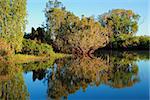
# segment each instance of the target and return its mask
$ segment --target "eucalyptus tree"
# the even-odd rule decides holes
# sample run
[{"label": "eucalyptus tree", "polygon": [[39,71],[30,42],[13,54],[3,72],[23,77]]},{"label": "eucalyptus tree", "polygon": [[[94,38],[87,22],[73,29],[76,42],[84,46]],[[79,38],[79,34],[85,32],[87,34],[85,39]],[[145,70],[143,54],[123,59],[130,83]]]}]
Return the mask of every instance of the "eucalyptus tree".
[{"label": "eucalyptus tree", "polygon": [[45,14],[46,18],[46,23],[47,33],[46,38],[49,42],[51,39],[55,39],[55,26],[58,27],[56,26],[57,22],[54,22],[54,17],[52,13],[56,7],[57,8],[63,9],[63,7],[62,3],[57,0],[49,0],[46,4]]},{"label": "eucalyptus tree", "polygon": [[10,43],[11,47],[12,48],[16,51],[22,50],[21,49],[21,45],[23,37],[23,32],[25,28],[26,18],[26,0],[0,0],[0,37],[4,38]]},{"label": "eucalyptus tree", "polygon": [[110,31],[111,35],[110,33],[109,36],[121,34],[126,34],[131,35],[135,34],[138,30],[138,21],[140,16],[132,11],[132,10],[119,9],[115,9],[113,10],[112,10],[99,16],[99,18],[98,18],[100,23],[105,27],[107,27],[111,32]]},{"label": "eucalyptus tree", "polygon": [[[72,53],[72,51],[74,51],[79,54],[84,55],[90,54],[90,52],[100,47],[102,47],[106,45],[108,41],[107,35],[108,33],[107,28],[102,27],[98,22],[93,19],[95,18],[89,17],[84,17],[80,18],[72,13],[72,12],[67,11],[63,6],[59,6],[55,7],[54,6],[50,7],[47,5],[46,10],[47,8],[46,14],[47,22],[47,26],[48,32],[47,37],[52,40],[53,43],[52,43],[55,50],[56,51],[62,52],[65,53]],[[55,4],[50,2],[49,5],[53,4]],[[48,41],[50,41],[49,39]]]}]

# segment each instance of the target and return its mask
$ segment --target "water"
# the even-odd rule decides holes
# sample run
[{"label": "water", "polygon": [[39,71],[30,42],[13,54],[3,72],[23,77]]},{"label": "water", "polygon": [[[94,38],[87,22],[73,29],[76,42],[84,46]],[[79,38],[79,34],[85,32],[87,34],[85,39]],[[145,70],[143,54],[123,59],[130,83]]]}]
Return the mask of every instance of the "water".
[{"label": "water", "polygon": [[[91,59],[87,57],[79,58],[73,59],[75,58],[65,58],[54,60],[56,61],[37,62],[25,64],[11,64],[11,67],[7,66],[0,68],[0,99],[20,100],[25,99],[37,100],[58,99],[81,100],[149,100],[149,65],[150,67],[149,52],[147,51],[142,51],[138,52],[134,51],[123,52],[115,51],[99,51],[95,53],[96,58]],[[16,68],[17,65],[17,70]]]}]

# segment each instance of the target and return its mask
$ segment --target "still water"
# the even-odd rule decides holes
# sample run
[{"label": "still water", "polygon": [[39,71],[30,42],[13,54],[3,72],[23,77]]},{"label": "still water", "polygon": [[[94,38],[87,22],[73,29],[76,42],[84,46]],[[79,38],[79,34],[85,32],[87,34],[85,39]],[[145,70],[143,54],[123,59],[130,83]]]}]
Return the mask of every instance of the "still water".
[{"label": "still water", "polygon": [[3,64],[3,67],[0,67],[0,99],[13,100],[22,100],[26,99],[35,100],[64,99],[75,100],[149,100],[149,66],[150,68],[149,51],[138,51],[140,52],[132,51],[128,51],[124,52],[114,51],[107,52],[103,51],[99,51],[95,53],[95,58],[92,59],[87,57],[79,58],[67,58],[55,59],[57,60],[52,59],[49,61],[38,62],[23,64],[17,64],[11,65]]}]

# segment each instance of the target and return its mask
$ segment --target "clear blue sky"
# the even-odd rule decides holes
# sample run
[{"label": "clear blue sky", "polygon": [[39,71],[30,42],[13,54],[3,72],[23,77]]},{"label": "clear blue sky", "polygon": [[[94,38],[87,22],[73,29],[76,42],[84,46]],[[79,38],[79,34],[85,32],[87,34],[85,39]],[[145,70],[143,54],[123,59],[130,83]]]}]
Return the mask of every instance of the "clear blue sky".
[{"label": "clear blue sky", "polygon": [[[150,14],[148,13],[149,5],[149,0],[60,0],[66,8],[68,10],[74,13],[79,16],[83,15],[90,16],[94,15],[96,18],[96,16],[104,13],[104,12],[108,12],[109,10],[121,8],[126,9],[130,9],[134,11],[134,12],[139,14],[141,17],[139,21],[139,30],[137,33],[137,35],[150,35],[150,29],[148,29],[150,23],[150,19],[148,17]],[[31,27],[35,27],[36,28],[40,26],[44,22],[45,24],[45,20],[44,11],[46,3],[49,0],[27,0],[27,5],[28,17],[27,15],[28,23],[26,28],[26,32],[30,32],[31,31]]]}]

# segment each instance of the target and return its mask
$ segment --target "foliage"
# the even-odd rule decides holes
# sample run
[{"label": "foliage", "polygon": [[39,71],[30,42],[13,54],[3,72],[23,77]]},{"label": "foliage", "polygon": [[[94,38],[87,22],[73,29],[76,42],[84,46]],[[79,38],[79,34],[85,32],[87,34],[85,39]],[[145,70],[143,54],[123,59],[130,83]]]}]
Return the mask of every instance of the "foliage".
[{"label": "foliage", "polygon": [[[47,19],[47,26],[46,39],[47,43],[51,43],[54,48],[54,51],[58,52],[71,53],[83,55],[85,55],[86,57],[87,53],[89,57],[91,53],[93,53],[97,48],[101,48],[105,46],[107,46],[104,48],[113,48],[118,49],[116,48],[125,49],[134,49],[132,48],[141,49],[149,49],[149,37],[144,37],[132,36],[136,33],[138,29],[138,21],[140,16],[132,11],[132,10],[119,9],[115,9],[103,14],[99,16],[99,23],[92,17],[86,17],[82,16],[82,18],[80,18],[76,16],[72,13],[66,10],[61,3],[56,0],[54,1],[50,0],[47,4],[46,10],[45,14]],[[110,41],[109,45],[108,41]]]},{"label": "foliage", "polygon": [[[49,59],[43,56],[27,55],[23,54],[16,54],[10,59],[15,63],[26,63],[38,61],[42,61],[47,59]],[[19,58],[19,59],[18,60],[18,58]]]},{"label": "foliage", "polygon": [[23,32],[25,28],[25,24],[26,10],[26,0],[0,0],[0,37],[6,38],[7,42],[9,42],[11,47],[16,51],[22,50],[21,49],[21,45],[23,37]]},{"label": "foliage", "polygon": [[108,39],[106,35],[107,35],[107,29],[102,27],[101,26],[99,23],[94,20],[94,18],[87,18],[83,17],[80,21],[79,23],[80,25],[78,27],[78,31],[70,34],[68,36],[68,42],[71,44],[72,48],[75,47],[77,47],[81,49],[83,55],[85,54],[83,53],[87,53],[91,50],[94,50],[100,47],[102,47],[106,45],[108,41]]},{"label": "foliage", "polygon": [[24,37],[26,39],[37,40],[38,42],[42,42],[42,43],[46,42],[45,38],[46,40],[46,34],[45,36],[46,33],[44,29],[45,28],[39,27],[35,30],[33,27],[31,33],[29,34],[25,34]]},{"label": "foliage", "polygon": [[[46,37],[47,41],[52,41],[50,40],[55,38],[55,29],[59,27],[57,26],[61,23],[59,22],[62,20],[57,18],[57,22],[54,20],[53,20],[55,16],[58,17],[58,16],[61,17],[62,15],[62,19],[64,17],[62,13],[61,14],[59,11],[54,11],[56,12],[57,14],[53,13],[55,14],[51,14],[55,8],[65,9],[62,4],[62,3],[57,0],[49,0],[46,5],[45,13],[46,19],[47,36],[46,34],[47,39]],[[58,12],[60,13],[58,13],[57,12]]]},{"label": "foliage", "polygon": [[8,57],[10,57],[13,53],[13,51],[11,47],[10,48],[10,44],[7,43],[5,39],[1,38],[0,39],[0,62],[2,58],[4,61],[4,59],[8,59]]},{"label": "foliage", "polygon": [[50,45],[42,43],[39,43],[39,42],[28,39],[24,39],[23,42],[22,48],[22,52],[20,53],[31,55],[35,55],[42,56],[43,55],[50,56],[54,55],[53,49]]},{"label": "foliage", "polygon": [[110,39],[110,43],[105,47],[103,48],[106,49],[116,49],[129,50],[133,49],[138,50],[149,50],[150,37],[148,36],[131,36],[124,34],[122,34],[115,37],[113,37]]},{"label": "foliage", "polygon": [[[98,47],[102,47],[106,44],[108,40],[106,34],[107,36],[107,29],[102,27],[101,26],[98,22],[93,19],[95,18],[89,17],[90,18],[84,17],[80,18],[76,16],[72,13],[68,11],[67,11],[61,7],[57,7],[51,8],[47,7],[46,9],[47,9],[46,13],[47,21],[48,24],[47,29],[49,32],[47,33],[47,37],[49,37],[49,41],[52,40],[53,42],[53,46],[55,49],[55,51],[59,51],[67,53],[72,53],[73,48],[76,48],[81,51],[78,52],[83,52],[83,54],[87,53],[91,50],[89,49],[97,49]],[[50,6],[51,6],[50,2],[49,5]]]},{"label": "foliage", "polygon": [[108,28],[110,31],[110,32],[109,36],[121,34],[127,34],[132,35],[136,33],[138,29],[138,20],[140,16],[139,15],[134,13],[132,10],[119,9],[115,9],[108,12],[109,13],[104,13],[104,14],[99,16],[99,21],[103,26]]}]

